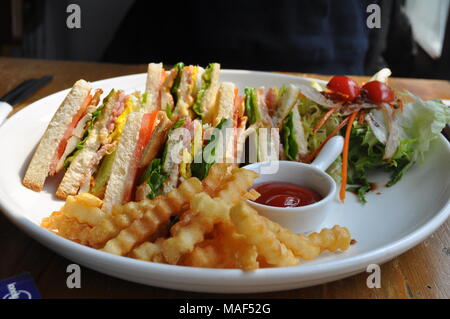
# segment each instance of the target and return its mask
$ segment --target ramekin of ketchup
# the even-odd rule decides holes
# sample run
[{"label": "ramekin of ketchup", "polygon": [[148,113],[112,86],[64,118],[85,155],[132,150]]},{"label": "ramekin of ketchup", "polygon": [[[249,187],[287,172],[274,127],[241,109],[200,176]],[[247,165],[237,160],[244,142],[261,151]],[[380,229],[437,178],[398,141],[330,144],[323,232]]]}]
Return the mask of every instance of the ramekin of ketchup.
[{"label": "ramekin of ketchup", "polygon": [[243,167],[257,172],[260,176],[256,179],[253,187],[261,196],[254,201],[247,201],[250,206],[257,210],[259,214],[280,224],[296,233],[315,231],[319,229],[325,221],[327,216],[333,209],[333,201],[338,205],[336,191],[337,187],[335,181],[325,171],[341,152],[343,147],[343,136],[335,136],[326,143],[322,150],[311,164],[291,161],[261,162],[251,164]]},{"label": "ramekin of ketchup", "polygon": [[253,187],[260,195],[260,196],[255,202],[266,205],[277,207],[297,207],[309,205],[317,202],[324,198],[317,192],[307,187],[300,186],[296,184],[287,182],[279,182],[275,181],[271,182],[262,183]]}]

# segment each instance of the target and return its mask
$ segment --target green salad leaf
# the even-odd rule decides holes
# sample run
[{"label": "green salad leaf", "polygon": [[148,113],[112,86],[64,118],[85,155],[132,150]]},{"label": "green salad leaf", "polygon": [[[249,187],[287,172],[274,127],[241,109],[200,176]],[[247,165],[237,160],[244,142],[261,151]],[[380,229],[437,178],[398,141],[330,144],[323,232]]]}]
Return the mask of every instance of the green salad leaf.
[{"label": "green salad leaf", "polygon": [[[385,152],[385,145],[379,141],[368,125],[363,125],[355,124],[351,132],[349,152],[349,167],[348,178],[349,184],[354,184],[349,189],[356,192],[362,202],[366,202],[365,195],[370,189],[370,184],[366,175],[367,171],[373,169],[381,169],[390,172],[391,176],[386,186],[390,187],[397,183],[412,166],[418,161],[422,161],[425,153],[429,150],[431,142],[438,137],[441,131],[450,120],[450,110],[448,106],[437,100],[425,101],[409,93],[406,94],[416,99],[415,101],[404,105],[403,112],[398,112],[394,124],[398,126],[400,142],[392,158],[383,161],[383,157]],[[374,113],[381,111],[375,109],[370,111]]]},{"label": "green salad leaf", "polygon": [[380,169],[390,172],[391,176],[387,186],[391,186],[400,180],[403,175],[415,162],[414,153],[415,151],[413,147],[415,140],[413,139],[402,140],[396,152],[392,158],[388,160],[383,159],[385,151],[385,145],[378,141],[368,125],[360,125],[355,122],[351,131],[350,140],[348,170],[348,183],[352,185],[348,190],[355,192],[363,203],[367,202],[365,195],[372,188],[367,176],[368,171],[376,169]]}]

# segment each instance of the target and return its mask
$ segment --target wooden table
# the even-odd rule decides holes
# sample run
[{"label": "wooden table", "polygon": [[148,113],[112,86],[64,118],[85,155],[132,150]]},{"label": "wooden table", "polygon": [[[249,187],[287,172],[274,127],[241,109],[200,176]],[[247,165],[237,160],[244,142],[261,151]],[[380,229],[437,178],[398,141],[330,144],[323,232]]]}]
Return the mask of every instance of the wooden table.
[{"label": "wooden table", "polygon": [[[47,298],[215,298],[222,297],[273,298],[444,298],[450,298],[450,222],[448,221],[431,236],[422,243],[391,261],[381,266],[382,287],[378,289],[370,289],[366,287],[367,272],[349,278],[318,286],[282,292],[242,295],[220,295],[183,292],[146,286],[117,279],[83,267],[81,289],[69,289],[66,285],[67,274],[66,269],[72,262],[56,254],[32,239],[18,229],[0,213],[0,279],[16,275],[25,271],[30,272],[43,296]],[[72,86],[75,81],[81,78],[92,81],[123,75],[146,72],[146,65],[126,65],[18,59],[0,57],[0,96],[26,79],[50,74],[54,75],[54,80],[18,107],[15,112],[32,102],[58,91]],[[450,99],[450,83],[446,81],[432,80],[393,78],[390,83],[395,88],[406,88],[425,99],[438,98]],[[330,78],[326,76],[306,74],[325,79]],[[361,82],[368,79],[363,77],[357,77]]]}]

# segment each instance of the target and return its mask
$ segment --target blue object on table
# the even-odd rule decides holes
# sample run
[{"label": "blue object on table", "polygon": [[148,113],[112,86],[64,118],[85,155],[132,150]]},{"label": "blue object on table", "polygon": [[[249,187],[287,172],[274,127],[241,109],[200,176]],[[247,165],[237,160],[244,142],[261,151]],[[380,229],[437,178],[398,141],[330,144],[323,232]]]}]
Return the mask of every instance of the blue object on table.
[{"label": "blue object on table", "polygon": [[35,284],[33,279],[29,273],[24,273],[17,276],[8,278],[6,279],[0,280],[0,299],[41,299],[41,296]]}]

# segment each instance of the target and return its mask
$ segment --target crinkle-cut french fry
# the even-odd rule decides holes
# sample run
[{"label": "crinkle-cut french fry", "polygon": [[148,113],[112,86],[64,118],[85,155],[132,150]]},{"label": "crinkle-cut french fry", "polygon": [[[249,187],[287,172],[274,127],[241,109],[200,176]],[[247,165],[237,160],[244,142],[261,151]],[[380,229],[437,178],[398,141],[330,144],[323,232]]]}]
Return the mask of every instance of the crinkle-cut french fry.
[{"label": "crinkle-cut french fry", "polygon": [[330,229],[328,228],[322,229],[319,233],[315,232],[308,235],[308,237],[316,246],[320,247],[321,252],[327,250],[333,252],[339,250],[343,251],[349,249],[351,239],[351,235],[349,231],[346,227],[342,227],[336,224],[334,227]]},{"label": "crinkle-cut french fry", "polygon": [[[236,168],[231,170],[230,164],[217,163],[212,166],[207,177],[203,181],[204,187],[209,189],[209,191],[204,190],[209,196],[216,197],[223,199],[232,205],[241,199],[251,185],[253,185],[254,179],[258,177],[257,173],[249,170]],[[191,210],[186,210],[180,217],[180,221],[173,226],[170,233],[173,235],[181,228],[188,224],[195,213]],[[223,176],[220,178],[217,176]]]},{"label": "crinkle-cut french fry", "polygon": [[243,194],[242,198],[245,200],[249,200],[254,201],[260,197],[262,195],[254,189],[250,189],[250,190]]},{"label": "crinkle-cut french fry", "polygon": [[255,179],[260,175],[253,171],[241,168],[235,168],[232,170],[232,174],[230,178],[221,190],[217,193],[216,197],[223,199],[231,205],[235,204],[240,200],[242,196],[253,183]]},{"label": "crinkle-cut french fry", "polygon": [[[148,239],[158,228],[162,223],[167,222],[171,216],[179,213],[190,201],[195,194],[199,193],[203,190],[202,183],[196,178],[189,178],[181,183],[179,187],[162,196],[157,197],[154,201],[154,207],[144,211],[142,217],[133,221],[130,226],[121,230],[117,237],[110,239],[102,250],[117,255],[126,255],[136,246]],[[134,204],[138,208],[146,202],[145,200]]]},{"label": "crinkle-cut french fry", "polygon": [[[214,197],[219,189],[231,178],[231,171],[232,167],[231,164],[225,163],[214,163],[211,167],[207,176],[202,182],[204,190],[209,196]],[[181,214],[178,222],[171,227],[171,233],[173,234],[177,232],[179,228],[183,227],[188,224],[193,214],[192,210],[187,210]]]},{"label": "crinkle-cut french fry", "polygon": [[251,244],[255,245],[258,252],[270,265],[277,266],[289,266],[298,265],[300,262],[288,248],[276,238],[276,236],[268,227],[255,210],[248,206],[245,202],[241,201],[230,209],[230,215],[231,219],[235,226],[238,233],[245,235],[247,239]]},{"label": "crinkle-cut french fry", "polygon": [[162,263],[164,260],[162,254],[162,249],[161,245],[165,238],[158,238],[154,243],[150,242],[145,242],[133,249],[129,255],[131,257],[137,259]]},{"label": "crinkle-cut french fry", "polygon": [[259,263],[257,259],[258,255],[256,248],[256,246],[249,243],[244,235],[237,233],[235,227],[231,222],[219,224],[217,228],[218,235],[214,238],[220,248],[223,257],[219,267],[224,268],[238,268],[247,271],[251,271],[259,268]]},{"label": "crinkle-cut french fry", "polygon": [[191,209],[194,214],[189,223],[184,227],[178,229],[180,230],[162,244],[163,250],[163,254],[167,262],[171,264],[177,264],[182,255],[192,251],[197,243],[203,241],[205,235],[213,230],[215,224],[221,222],[225,222],[229,220],[229,204],[219,198],[213,199],[205,193],[196,194],[191,201]]},{"label": "crinkle-cut french fry", "polygon": [[103,221],[108,215],[107,213],[101,210],[102,200],[95,196],[91,194],[87,193],[82,193],[75,196],[68,196],[64,205],[61,210],[65,216],[76,218],[80,223],[86,223],[91,226],[97,225]]},{"label": "crinkle-cut french fry", "polygon": [[88,224],[80,223],[75,218],[66,216],[62,212],[58,211],[59,212],[54,212],[48,217],[42,219],[41,226],[46,228],[62,237],[79,243],[85,245],[87,244],[87,236],[91,228]]},{"label": "crinkle-cut french fry", "polygon": [[213,197],[215,196],[217,191],[231,176],[231,164],[223,163],[214,163],[211,167],[206,178],[204,178],[202,182],[204,187],[204,191],[209,195]]},{"label": "crinkle-cut french fry", "polygon": [[270,230],[276,235],[277,239],[281,242],[297,256],[305,260],[311,260],[315,258],[320,254],[321,250],[319,246],[318,246],[305,235],[301,234],[295,234],[288,229],[283,227],[277,223],[263,216],[259,217],[264,220],[264,221]]},{"label": "crinkle-cut french fry", "polygon": [[104,246],[107,241],[118,235],[121,230],[129,227],[134,220],[141,218],[145,211],[149,211],[155,207],[154,200],[147,200],[147,199],[138,203],[134,202],[129,202],[121,206],[114,206],[111,214],[109,215],[97,225],[93,227],[88,236],[90,246],[99,248]]},{"label": "crinkle-cut french fry", "polygon": [[198,245],[194,248],[192,252],[185,254],[180,262],[181,265],[194,267],[213,268],[218,268],[218,265],[220,265],[222,258],[221,253],[219,248],[213,245],[207,244],[209,245]]}]

